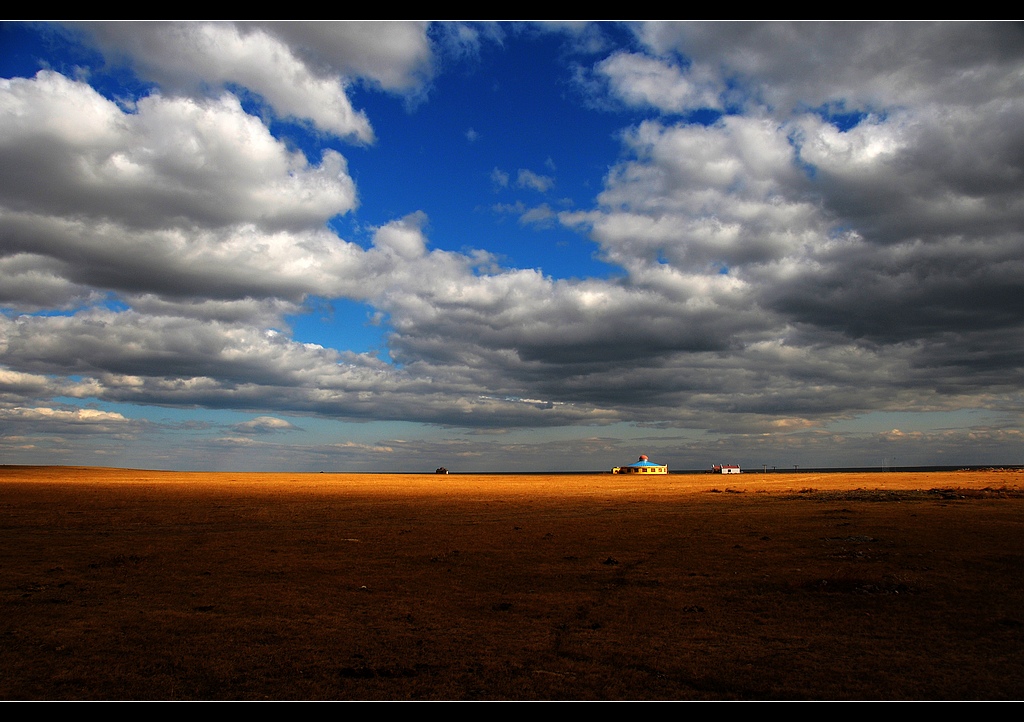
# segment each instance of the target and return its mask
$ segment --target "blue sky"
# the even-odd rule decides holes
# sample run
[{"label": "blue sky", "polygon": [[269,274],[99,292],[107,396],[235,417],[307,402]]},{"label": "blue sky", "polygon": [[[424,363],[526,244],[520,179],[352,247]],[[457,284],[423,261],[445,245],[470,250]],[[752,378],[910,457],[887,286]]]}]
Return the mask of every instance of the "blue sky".
[{"label": "blue sky", "polygon": [[703,468],[715,463],[786,466],[1022,463],[1024,199],[1024,32],[1009,23],[387,23],[7,23],[0,26],[0,452],[5,463],[101,464],[180,469],[410,471],[593,470],[629,462],[642,452],[674,468]]}]

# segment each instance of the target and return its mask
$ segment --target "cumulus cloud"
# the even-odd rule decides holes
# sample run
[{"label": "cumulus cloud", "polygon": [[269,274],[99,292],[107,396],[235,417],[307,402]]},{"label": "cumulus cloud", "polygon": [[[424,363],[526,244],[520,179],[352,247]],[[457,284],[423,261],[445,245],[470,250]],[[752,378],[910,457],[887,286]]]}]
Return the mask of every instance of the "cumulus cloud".
[{"label": "cumulus cloud", "polygon": [[8,170],[0,183],[0,193],[7,209],[25,214],[51,214],[117,221],[136,227],[159,227],[184,223],[213,227],[253,221],[270,228],[320,225],[325,217],[351,210],[355,205],[355,189],[342,155],[328,150],[319,165],[312,167],[301,153],[289,151],[258,119],[245,113],[235,95],[200,101],[149,95],[129,114],[85,84],[46,70],[31,79],[0,80],[0,160]]},{"label": "cumulus cloud", "polygon": [[[261,415],[236,427],[223,446],[260,446],[251,436],[295,428],[274,413],[504,429],[626,423],[712,431],[752,454],[787,448],[811,451],[846,442],[852,456],[880,443],[966,444],[963,434],[863,438],[830,434],[822,426],[874,410],[925,411],[990,408],[1018,420],[1021,411],[1024,267],[1024,97],[1019,29],[999,24],[811,24],[639,25],[639,50],[606,52],[593,66],[607,93],[641,115],[620,133],[621,149],[592,205],[556,214],[548,204],[494,206],[533,227],[557,222],[588,237],[614,273],[602,278],[562,279],[530,269],[503,268],[491,252],[430,244],[428,216],[415,209],[376,228],[365,248],[327,230],[328,219],[355,210],[358,196],[344,157],[329,148],[315,164],[277,138],[230,93],[199,90],[240,84],[262,95],[278,114],[306,119],[326,132],[369,141],[369,121],[349,105],[345,85],[360,77],[394,92],[417,94],[433,73],[425,26],[318,29],[308,26],[189,24],[162,34],[131,26],[91,28],[106,53],[126,52],[140,72],[165,87],[125,110],[84,84],[50,71],[0,84],[0,300],[9,312],[0,318],[0,403],[11,422],[122,425],[123,418],[84,419],[43,400],[58,397],[174,406],[241,409]],[[295,340],[288,325],[311,296],[367,302],[387,321],[385,358]],[[491,184],[548,193],[555,178],[521,168],[514,177],[494,166]],[[1013,443],[1013,430],[987,428],[978,438],[992,449]],[[471,51],[480,38],[455,27],[448,41]],[[722,113],[711,125],[686,121],[686,113],[703,108]],[[405,448],[391,440],[357,450],[383,454]],[[491,448],[492,459],[515,454],[507,443]],[[318,450],[325,460],[348,452],[340,448]]]},{"label": "cumulus cloud", "polygon": [[[723,274],[739,282],[727,297],[752,312],[775,348],[801,364],[771,371],[773,356],[749,329],[737,329],[733,350],[718,370],[734,409],[765,413],[802,409],[809,419],[861,408],[946,408],[984,406],[1019,397],[1019,364],[1013,360],[1024,322],[1011,298],[1019,293],[1023,238],[1020,233],[1020,88],[1021,48],[1016,27],[968,24],[835,26],[826,24],[638,25],[638,33],[656,57],[622,56],[601,66],[622,100],[676,113],[712,100],[684,101],[686,88],[701,79],[705,87],[744,86],[746,115],[727,115],[711,126],[645,121],[623,136],[631,156],[611,170],[596,211],[561,214],[564,223],[589,229],[607,259],[627,269],[637,284],[659,277]],[[732,361],[770,383],[771,395],[743,392],[745,374],[726,373]],[[833,121],[833,112],[861,111],[852,128]],[[814,357],[818,368],[811,378],[798,371]],[[940,48],[960,48],[947,56]]]},{"label": "cumulus cloud", "polygon": [[400,94],[414,102],[422,99],[434,74],[434,54],[427,22],[293,22],[75,23],[111,62],[128,64],[144,79],[155,82],[167,92],[200,98],[213,91],[239,85],[262,98],[278,116],[306,121],[322,131],[360,143],[373,143],[374,133],[366,114],[353,108],[348,93],[353,82],[366,83],[386,91]]},{"label": "cumulus cloud", "polygon": [[721,94],[723,89],[714,77],[703,68],[691,68],[686,71],[674,64],[641,54],[620,52],[615,54],[597,64],[596,71],[608,80],[611,93],[628,104],[653,107],[669,113],[681,113],[698,109],[721,109]]},{"label": "cumulus cloud", "polygon": [[209,88],[223,88],[231,84],[244,87],[264,98],[279,116],[305,120],[327,132],[364,143],[373,141],[373,131],[365,114],[353,108],[346,91],[352,77],[366,77],[391,90],[413,90],[430,75],[430,51],[424,24],[219,23],[96,23],[83,26],[109,58],[131,64],[139,74],[171,92],[200,96]]},{"label": "cumulus cloud", "polygon": [[286,43],[291,52],[302,58],[311,67],[328,69],[346,76],[369,79],[387,91],[417,93],[434,76],[433,53],[428,35],[429,23],[420,21],[369,21],[356,23],[336,22],[250,22],[237,24],[244,30],[258,29]]},{"label": "cumulus cloud", "polygon": [[683,55],[691,65],[686,77],[715,78],[720,88],[727,82],[740,93],[727,91],[726,99],[745,105],[750,102],[786,116],[801,108],[838,104],[843,108],[886,109],[927,105],[936,102],[968,105],[992,100],[994,95],[1020,96],[1020,85],[1011,81],[1022,58],[1021,29],[1012,23],[780,23],[742,22],[738,23],[643,23],[632,26],[639,40],[656,57],[670,64],[672,56]]},{"label": "cumulus cloud", "polygon": [[150,96],[140,101],[134,113],[127,113],[86,85],[44,70],[33,79],[0,80],[0,162],[9,170],[0,181],[0,262],[6,271],[0,294],[6,304],[27,309],[46,306],[78,303],[100,289],[167,296],[227,299],[282,297],[297,300],[310,291],[326,292],[334,286],[338,268],[350,264],[355,248],[325,231],[324,219],[355,207],[355,188],[342,156],[326,150],[319,165],[311,165],[302,154],[287,150],[257,119],[244,113],[233,95],[203,102]]}]

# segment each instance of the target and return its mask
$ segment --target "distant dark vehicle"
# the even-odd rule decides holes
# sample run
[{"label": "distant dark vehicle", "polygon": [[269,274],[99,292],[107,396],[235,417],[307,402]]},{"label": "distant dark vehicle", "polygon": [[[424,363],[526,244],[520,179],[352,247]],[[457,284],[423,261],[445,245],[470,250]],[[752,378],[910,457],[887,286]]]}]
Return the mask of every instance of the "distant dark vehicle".
[{"label": "distant dark vehicle", "polygon": [[437,474],[449,474],[449,472],[447,468],[443,467],[440,467],[435,470],[436,475]]}]

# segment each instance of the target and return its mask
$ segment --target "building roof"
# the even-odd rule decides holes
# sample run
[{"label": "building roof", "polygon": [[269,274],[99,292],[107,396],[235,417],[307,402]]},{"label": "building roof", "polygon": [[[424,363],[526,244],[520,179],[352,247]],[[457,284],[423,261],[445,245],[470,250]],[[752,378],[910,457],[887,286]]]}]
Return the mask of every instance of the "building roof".
[{"label": "building roof", "polygon": [[662,464],[657,464],[650,461],[646,455],[641,455],[639,459],[636,463],[624,466],[637,467],[654,467],[665,466]]}]

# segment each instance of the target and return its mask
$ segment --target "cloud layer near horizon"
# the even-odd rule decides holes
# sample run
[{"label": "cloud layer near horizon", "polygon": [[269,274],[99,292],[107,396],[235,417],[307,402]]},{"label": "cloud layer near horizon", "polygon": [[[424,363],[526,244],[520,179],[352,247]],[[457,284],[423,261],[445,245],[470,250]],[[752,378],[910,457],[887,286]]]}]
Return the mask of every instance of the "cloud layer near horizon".
[{"label": "cloud layer near horizon", "polygon": [[[1004,429],[1019,430],[1024,379],[1024,82],[1024,35],[1011,24],[640,24],[631,44],[588,57],[577,86],[596,105],[625,108],[643,117],[621,129],[621,157],[610,160],[601,191],[568,210],[543,216],[588,237],[613,274],[601,278],[558,277],[539,269],[506,267],[484,239],[458,252],[432,247],[429,215],[418,207],[377,227],[365,244],[339,237],[328,224],[359,207],[360,193],[344,153],[329,148],[312,158],[245,109],[240,88],[259,96],[269,116],[294,120],[356,145],[374,143],[373,119],[350,101],[354,83],[428,104],[441,36],[423,24],[200,24],[88,25],[83,30],[111,61],[125,62],[156,90],[135,100],[114,102],[86,82],[51,70],[0,81],[0,290],[1,412],[11,430],[45,421],[101,429],[133,425],[122,415],[85,418],[55,399],[243,410],[260,415],[235,432],[250,436],[300,428],[269,414],[405,421],[464,428],[503,429],[634,423],[728,434],[796,434],[871,412],[988,410],[1002,415]],[[369,304],[388,326],[388,357],[294,339],[289,320],[316,297]],[[547,194],[556,178],[520,168],[515,182],[496,168],[506,185]]]}]

